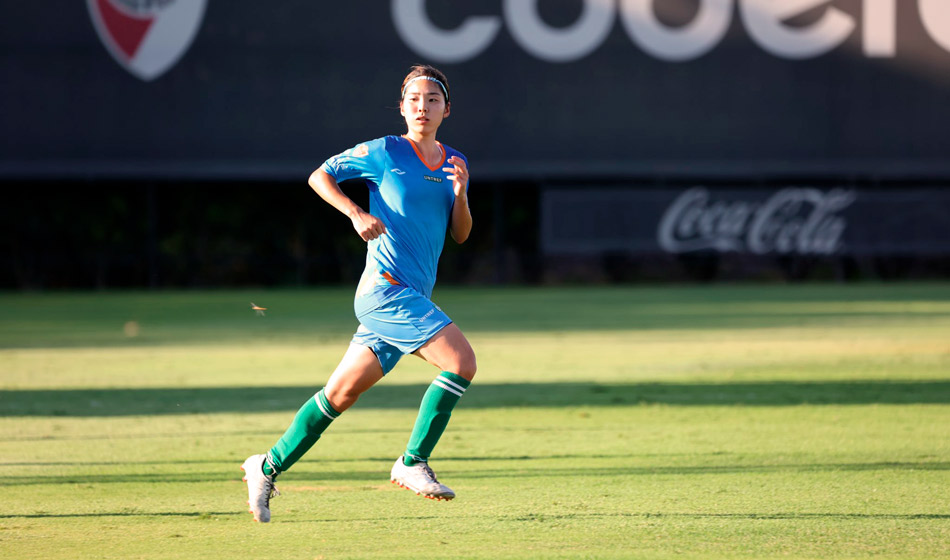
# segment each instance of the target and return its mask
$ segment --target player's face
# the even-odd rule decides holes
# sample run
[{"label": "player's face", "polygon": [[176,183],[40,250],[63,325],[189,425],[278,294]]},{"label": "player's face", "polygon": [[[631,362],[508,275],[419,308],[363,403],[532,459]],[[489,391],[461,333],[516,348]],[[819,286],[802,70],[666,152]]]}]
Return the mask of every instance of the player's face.
[{"label": "player's face", "polygon": [[433,134],[441,124],[442,120],[449,115],[449,109],[445,102],[444,95],[439,85],[428,80],[418,80],[409,85],[401,104],[401,113],[405,118],[409,131],[424,135]]}]

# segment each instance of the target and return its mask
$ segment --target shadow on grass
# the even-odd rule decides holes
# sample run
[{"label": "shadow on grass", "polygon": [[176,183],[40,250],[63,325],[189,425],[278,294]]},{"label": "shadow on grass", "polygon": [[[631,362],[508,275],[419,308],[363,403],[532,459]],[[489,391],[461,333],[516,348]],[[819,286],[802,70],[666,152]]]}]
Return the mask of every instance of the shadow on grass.
[{"label": "shadow on grass", "polygon": [[[499,520],[521,522],[536,522],[574,520],[597,518],[679,519],[698,519],[770,520],[950,520],[950,515],[942,514],[918,513],[898,514],[826,513],[795,512],[781,513],[646,513],[629,512],[631,513],[583,513],[561,514],[537,514],[525,516],[501,516]],[[88,518],[133,517],[172,517],[202,519],[212,519],[218,517],[247,516],[245,512],[111,512],[89,513],[61,513],[55,514],[39,512],[31,514],[0,514],[0,519]],[[338,522],[340,519],[320,519],[298,520],[281,520],[282,523],[307,523]],[[355,519],[348,517],[348,522],[376,522],[393,520],[393,516]],[[403,516],[399,519],[425,520],[430,519],[442,519],[441,516]]]},{"label": "shadow on grass", "polygon": [[[491,384],[474,384],[461,404],[466,408],[601,406],[664,404],[678,406],[715,405],[756,406],[898,404],[950,404],[950,381],[868,381],[838,382],[766,382],[710,384],[688,383],[603,384],[575,382]],[[143,415],[215,413],[255,413],[296,410],[316,391],[314,387],[293,386],[287,387],[152,388],[122,389],[0,390],[0,416],[64,416],[99,417]],[[428,385],[392,385],[382,384],[363,394],[355,409],[416,409]]]},{"label": "shadow on grass", "polygon": [[540,522],[572,519],[621,517],[626,518],[661,519],[665,518],[704,519],[766,520],[805,520],[809,519],[822,520],[941,520],[950,519],[950,515],[923,513],[895,514],[829,513],[789,512],[783,513],[637,513],[588,513],[553,515],[540,514],[515,517],[516,521],[535,521]]},{"label": "shadow on grass", "polygon": [[[944,328],[949,317],[950,291],[944,281],[928,284],[861,284],[650,286],[543,287],[506,288],[440,287],[434,298],[467,333],[539,332],[696,330],[830,327],[838,325],[899,329],[907,325]],[[184,344],[236,345],[269,343],[310,345],[316,340],[339,342],[341,351],[357,326],[352,307],[353,287],[295,290],[242,290],[67,293],[0,293],[0,349],[39,348],[134,348]],[[247,304],[253,300],[269,307],[266,317],[257,317]],[[135,336],[127,335],[123,325],[133,320],[141,327]]]},{"label": "shadow on grass", "polygon": [[[746,464],[668,466],[660,465],[633,465],[585,468],[580,474],[576,467],[550,467],[534,465],[529,461],[495,470],[471,470],[451,468],[450,459],[444,459],[440,471],[456,480],[513,479],[537,480],[537,484],[549,484],[540,480],[548,479],[573,480],[654,476],[673,476],[761,474],[921,471],[950,471],[950,462],[880,462],[856,463]],[[215,482],[240,482],[240,474],[235,467],[229,470],[195,471],[176,473],[122,473],[108,474],[81,472],[63,475],[19,474],[4,476],[0,483],[0,487],[14,485],[79,485],[89,487],[104,484],[203,484]],[[338,471],[315,471],[304,468],[281,475],[280,481],[291,485],[337,483],[371,484],[388,481],[390,461],[388,457],[379,461],[379,469],[358,469]]]},{"label": "shadow on grass", "polygon": [[33,519],[56,518],[89,518],[112,517],[172,517],[202,519],[209,519],[217,517],[247,515],[242,512],[126,512],[122,512],[73,513],[54,513],[38,512],[30,514],[0,514],[0,519]]}]

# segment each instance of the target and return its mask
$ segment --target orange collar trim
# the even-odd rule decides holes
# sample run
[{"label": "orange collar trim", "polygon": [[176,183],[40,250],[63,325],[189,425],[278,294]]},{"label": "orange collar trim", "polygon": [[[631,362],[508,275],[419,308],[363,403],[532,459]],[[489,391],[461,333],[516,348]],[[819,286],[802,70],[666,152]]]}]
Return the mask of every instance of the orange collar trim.
[{"label": "orange collar trim", "polygon": [[406,136],[402,137],[409,141],[416,155],[425,166],[432,171],[437,171],[444,165],[446,158],[446,152],[442,144],[436,141],[436,143],[440,150],[442,155],[441,160],[434,166],[429,166],[426,161],[423,155],[414,141]]}]

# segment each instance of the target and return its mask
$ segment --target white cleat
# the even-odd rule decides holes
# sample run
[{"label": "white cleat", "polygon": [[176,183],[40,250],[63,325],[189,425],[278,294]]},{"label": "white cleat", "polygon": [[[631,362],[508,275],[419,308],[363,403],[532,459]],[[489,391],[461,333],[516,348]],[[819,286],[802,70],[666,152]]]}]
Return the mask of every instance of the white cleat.
[{"label": "white cleat", "polygon": [[265,523],[270,521],[269,501],[273,497],[280,496],[279,492],[275,486],[273,477],[265,475],[262,469],[266,456],[262,454],[250,456],[240,467],[245,473],[243,480],[247,482],[248,488],[248,498],[249,512],[253,514],[255,521]]},{"label": "white cleat", "polygon": [[427,498],[438,500],[452,500],[456,494],[448,487],[440,483],[427,463],[419,463],[413,466],[405,466],[401,456],[395,463],[391,472],[391,482]]}]

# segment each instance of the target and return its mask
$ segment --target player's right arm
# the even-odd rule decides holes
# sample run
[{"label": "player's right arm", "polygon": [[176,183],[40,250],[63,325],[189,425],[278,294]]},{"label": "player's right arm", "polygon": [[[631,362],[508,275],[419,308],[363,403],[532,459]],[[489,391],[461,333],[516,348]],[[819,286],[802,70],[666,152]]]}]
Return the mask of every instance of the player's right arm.
[{"label": "player's right arm", "polygon": [[355,230],[364,241],[370,241],[387,232],[384,223],[376,217],[366,212],[342,192],[336,180],[321,167],[314,171],[309,178],[308,182],[312,189],[325,201],[349,218]]}]

